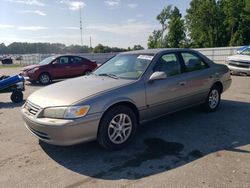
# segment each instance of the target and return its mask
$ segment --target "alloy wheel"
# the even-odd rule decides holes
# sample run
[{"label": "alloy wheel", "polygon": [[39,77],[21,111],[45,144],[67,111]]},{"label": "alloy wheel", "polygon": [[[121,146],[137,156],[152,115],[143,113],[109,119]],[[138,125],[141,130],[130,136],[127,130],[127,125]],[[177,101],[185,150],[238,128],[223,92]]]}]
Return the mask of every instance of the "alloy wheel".
[{"label": "alloy wheel", "polygon": [[110,141],[114,143],[115,144],[120,144],[125,142],[129,137],[131,133],[132,129],[132,122],[130,117],[126,114],[117,114],[110,122],[108,128],[108,134]]}]

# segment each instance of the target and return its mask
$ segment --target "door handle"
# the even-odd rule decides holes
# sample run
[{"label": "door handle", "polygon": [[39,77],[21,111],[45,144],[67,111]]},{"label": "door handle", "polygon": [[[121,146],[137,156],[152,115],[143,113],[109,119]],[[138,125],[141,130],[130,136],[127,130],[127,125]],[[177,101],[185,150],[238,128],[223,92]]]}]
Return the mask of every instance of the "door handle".
[{"label": "door handle", "polygon": [[185,86],[186,84],[186,82],[179,82],[180,87],[181,86]]},{"label": "door handle", "polygon": [[213,77],[213,75],[210,75],[209,78],[212,79]]}]

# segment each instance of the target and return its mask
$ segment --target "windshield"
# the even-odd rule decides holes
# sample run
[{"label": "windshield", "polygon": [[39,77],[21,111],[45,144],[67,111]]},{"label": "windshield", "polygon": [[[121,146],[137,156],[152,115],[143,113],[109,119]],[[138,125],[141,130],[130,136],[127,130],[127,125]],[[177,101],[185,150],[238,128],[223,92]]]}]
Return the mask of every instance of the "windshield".
[{"label": "windshield", "polygon": [[149,55],[131,54],[124,54],[122,55],[118,55],[114,57],[108,61],[94,72],[94,74],[102,76],[106,75],[119,78],[130,79],[138,79],[144,72],[152,60],[153,59],[153,55]]},{"label": "windshield", "polygon": [[250,55],[250,47],[248,47],[244,49],[240,54],[243,55]]},{"label": "windshield", "polygon": [[39,63],[39,65],[45,65],[50,63],[56,58],[53,56],[51,57],[46,58]]}]

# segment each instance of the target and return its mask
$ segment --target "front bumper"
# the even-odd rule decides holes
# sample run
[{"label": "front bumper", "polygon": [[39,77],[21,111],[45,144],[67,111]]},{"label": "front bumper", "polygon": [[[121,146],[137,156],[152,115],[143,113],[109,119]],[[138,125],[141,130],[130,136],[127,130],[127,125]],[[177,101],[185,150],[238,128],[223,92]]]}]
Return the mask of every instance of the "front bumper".
[{"label": "front bumper", "polygon": [[230,71],[232,74],[243,75],[250,75],[250,68],[245,68],[237,67],[229,65],[227,65],[230,70]]},{"label": "front bumper", "polygon": [[86,117],[73,120],[54,119],[48,118],[37,118],[27,114],[26,110],[23,107],[22,114],[26,127],[34,136],[43,141],[50,144],[63,146],[72,145],[93,140],[97,138],[98,127],[101,116],[101,114],[86,115]]},{"label": "front bumper", "polygon": [[25,80],[30,81],[36,81],[37,80],[37,76],[35,74],[31,74],[26,71],[24,71],[19,74],[24,77]]}]

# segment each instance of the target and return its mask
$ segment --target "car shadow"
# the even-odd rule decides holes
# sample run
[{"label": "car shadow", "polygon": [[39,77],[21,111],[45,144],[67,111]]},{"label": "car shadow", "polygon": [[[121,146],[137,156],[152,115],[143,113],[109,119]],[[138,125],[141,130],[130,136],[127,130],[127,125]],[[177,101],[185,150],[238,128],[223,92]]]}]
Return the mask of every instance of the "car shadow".
[{"label": "car shadow", "polygon": [[4,108],[5,109],[10,109],[18,107],[20,107],[27,101],[25,100],[21,101],[23,102],[18,103],[14,103],[10,101],[11,102],[0,102],[0,109]]},{"label": "car shadow", "polygon": [[[246,103],[233,101],[223,100],[220,109],[214,113],[206,113],[192,109],[188,109],[147,123],[139,127],[138,132],[136,136],[128,147],[122,150],[113,152],[104,150],[95,142],[66,147],[53,146],[40,142],[42,149],[55,161],[66,168],[80,174],[100,179],[114,180],[121,179],[138,179],[171,170],[186,164],[210,154],[221,158],[221,154],[217,151],[226,150],[236,152],[250,153],[238,147],[250,144],[250,115],[250,103]],[[76,181],[76,185],[80,185],[89,180]]]}]

